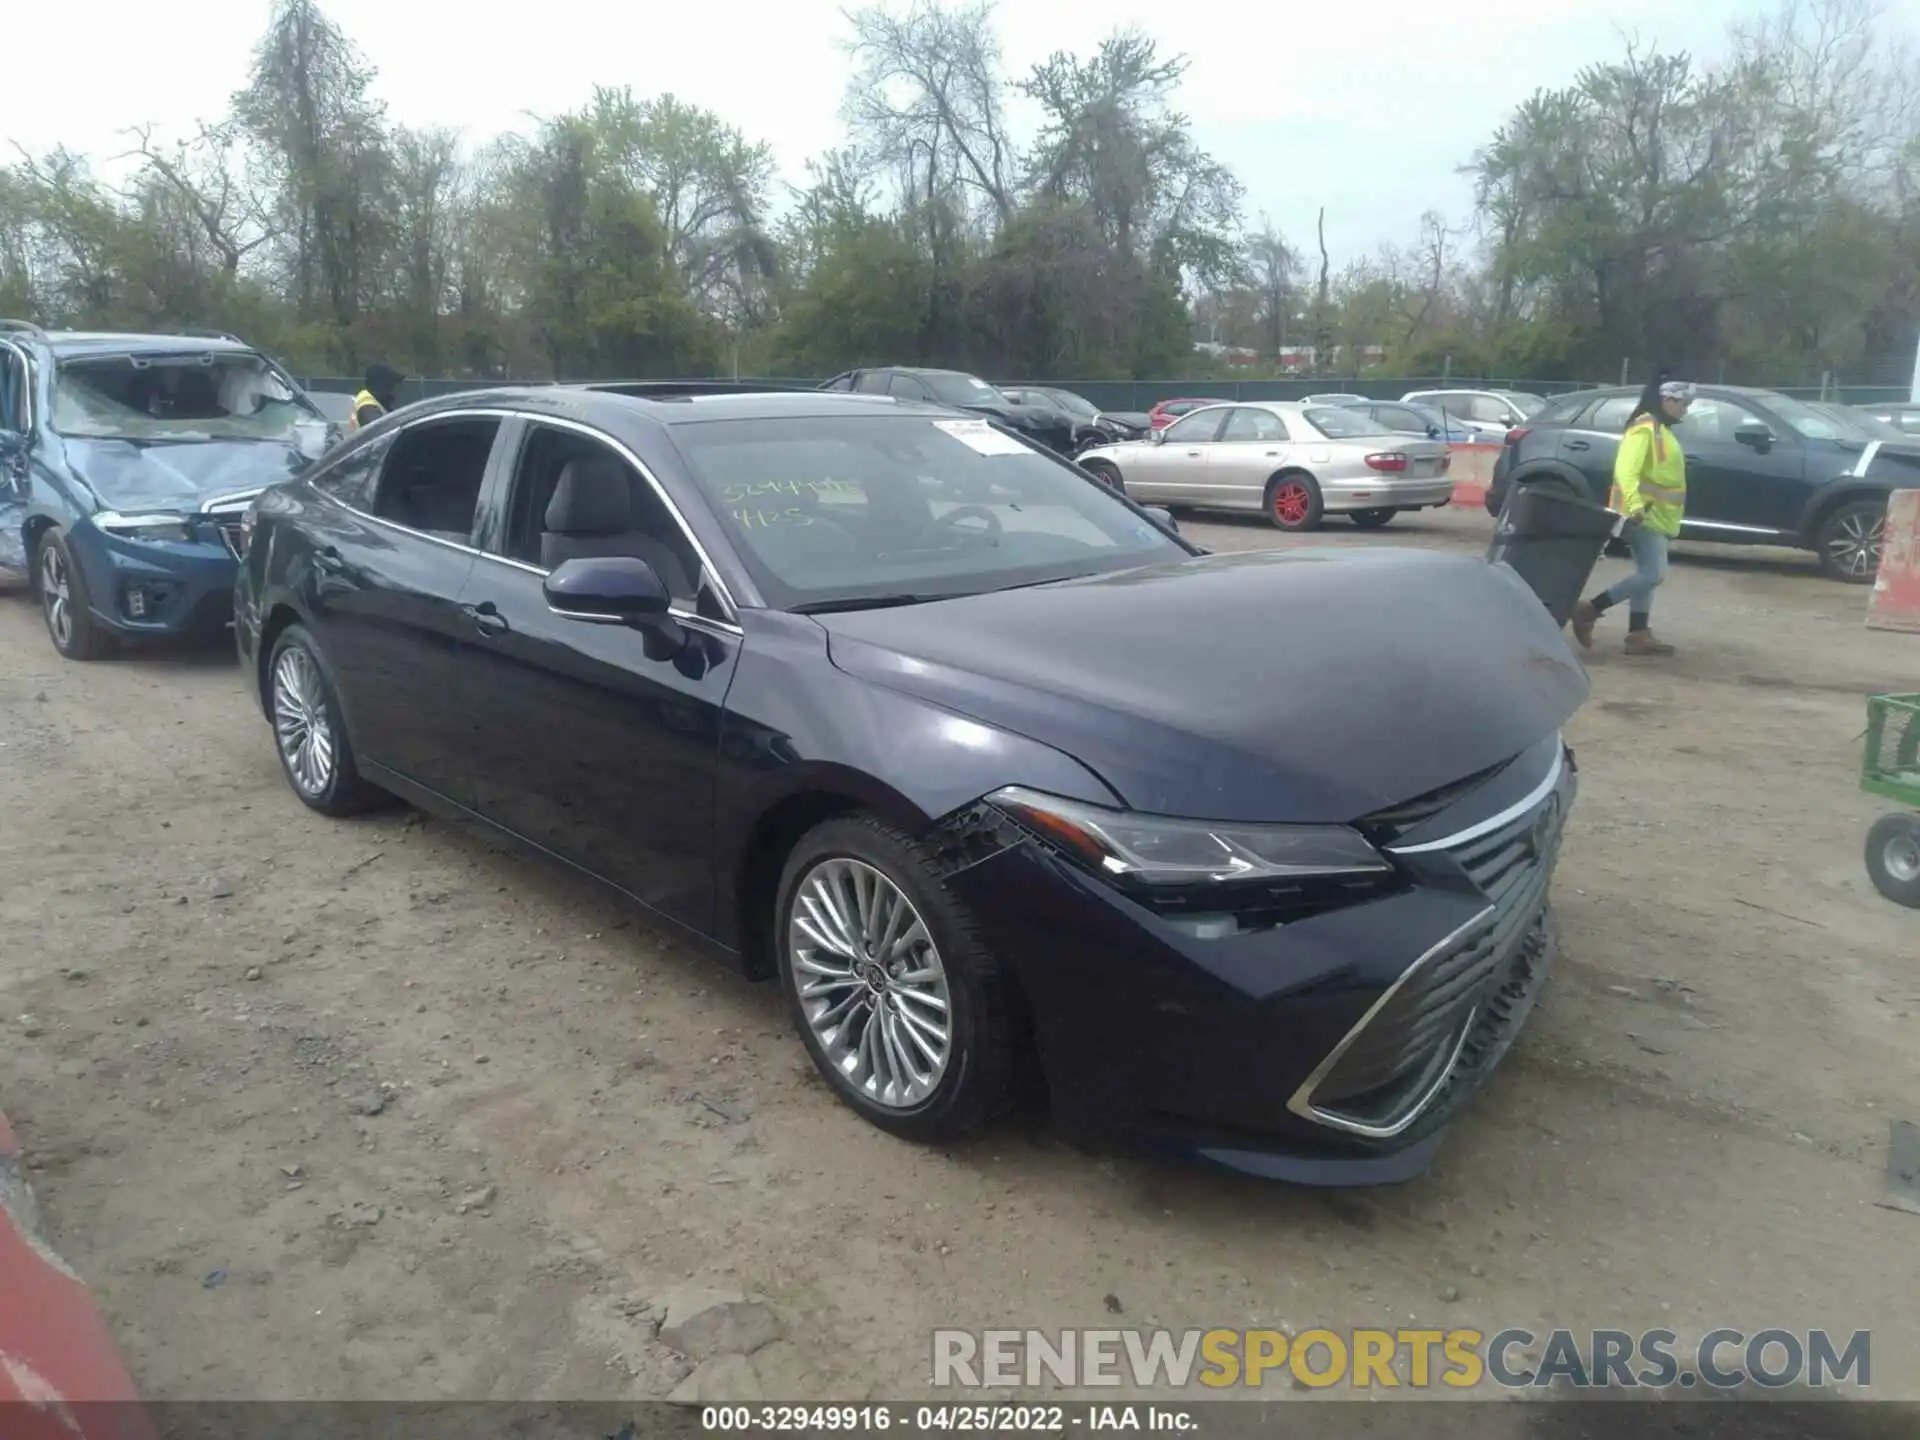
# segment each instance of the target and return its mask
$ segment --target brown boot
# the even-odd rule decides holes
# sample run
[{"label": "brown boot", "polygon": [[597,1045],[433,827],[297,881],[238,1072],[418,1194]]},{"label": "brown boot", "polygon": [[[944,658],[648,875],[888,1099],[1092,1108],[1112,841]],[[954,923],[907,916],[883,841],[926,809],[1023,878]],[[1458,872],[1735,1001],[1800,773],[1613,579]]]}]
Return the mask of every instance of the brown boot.
[{"label": "brown boot", "polygon": [[1590,601],[1582,600],[1577,603],[1571,618],[1571,630],[1576,641],[1582,648],[1591,649],[1594,629],[1599,617],[1599,613]]},{"label": "brown boot", "polygon": [[1627,655],[1657,657],[1672,656],[1675,652],[1675,646],[1658,641],[1650,630],[1631,631],[1626,638],[1625,649]]}]

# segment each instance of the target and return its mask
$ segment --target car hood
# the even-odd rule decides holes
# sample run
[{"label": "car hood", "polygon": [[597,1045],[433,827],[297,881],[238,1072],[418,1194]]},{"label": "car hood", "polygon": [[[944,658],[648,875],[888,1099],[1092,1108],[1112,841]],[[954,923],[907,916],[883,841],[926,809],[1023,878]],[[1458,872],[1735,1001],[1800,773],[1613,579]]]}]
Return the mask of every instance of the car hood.
[{"label": "car hood", "polygon": [[294,442],[221,440],[144,443],[113,439],[66,438],[62,444],[68,464],[105,508],[121,511],[191,512],[216,497],[262,488],[290,478],[310,463]]},{"label": "car hood", "polygon": [[1017,428],[1050,430],[1070,428],[1072,422],[1062,413],[1056,410],[1007,402],[999,405],[982,404],[963,407],[973,412],[999,419]]},{"label": "car hood", "polygon": [[1150,416],[1145,412],[1120,412],[1102,411],[1100,417],[1131,429],[1144,430],[1150,426]]},{"label": "car hood", "polygon": [[850,674],[1052,746],[1094,769],[1133,809],[1174,816],[1239,821],[1348,822],[1428,793],[1514,756],[1560,727],[1586,701],[1588,679],[1542,604],[1511,570],[1468,558],[1402,550],[1300,550],[1206,557],[1069,582],[909,606],[819,616],[835,665]]},{"label": "car hood", "polygon": [[1920,440],[1888,439],[1868,442],[1862,446],[1848,446],[1861,452],[1851,468],[1856,474],[1888,483],[1897,488],[1920,487]]}]

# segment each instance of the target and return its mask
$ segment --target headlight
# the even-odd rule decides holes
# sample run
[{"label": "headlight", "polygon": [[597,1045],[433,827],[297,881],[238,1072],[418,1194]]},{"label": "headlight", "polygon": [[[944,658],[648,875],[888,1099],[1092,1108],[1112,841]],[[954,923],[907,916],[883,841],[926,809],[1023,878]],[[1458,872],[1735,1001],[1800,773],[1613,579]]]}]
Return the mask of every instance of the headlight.
[{"label": "headlight", "polygon": [[991,802],[1106,877],[1148,887],[1218,886],[1243,882],[1300,882],[1341,877],[1390,877],[1393,866],[1358,833],[1343,826],[1257,825],[1201,822],[1104,809],[1011,786],[988,797]]},{"label": "headlight", "polygon": [[93,516],[93,524],[105,533],[121,538],[157,542],[191,542],[195,537],[191,527],[184,518],[176,514],[142,514],[124,515],[108,512]]}]

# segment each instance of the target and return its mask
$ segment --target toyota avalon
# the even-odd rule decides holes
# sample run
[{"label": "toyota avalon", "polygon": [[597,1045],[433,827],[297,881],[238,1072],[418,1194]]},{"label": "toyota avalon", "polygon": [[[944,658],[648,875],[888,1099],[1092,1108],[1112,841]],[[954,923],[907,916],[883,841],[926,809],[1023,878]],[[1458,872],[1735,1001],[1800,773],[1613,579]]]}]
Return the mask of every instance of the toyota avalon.
[{"label": "toyota avalon", "polygon": [[1448,1121],[1501,1057],[1540,991],[1555,949],[1548,894],[1576,777],[1560,728],[1587,697],[1587,679],[1540,603],[1506,568],[1433,553],[1363,550],[1204,555],[1164,520],[1002,426],[927,402],[829,392],[699,394],[635,385],[506,389],[431,400],[386,417],[253,505],[236,601],[238,646],[292,791],[312,810],[340,816],[395,796],[483,828],[599,882],[783,992],[802,1044],[837,1097],[879,1128],[924,1143],[957,1138],[1039,1089],[1061,1129],[1299,1183],[1393,1182],[1423,1171]]}]

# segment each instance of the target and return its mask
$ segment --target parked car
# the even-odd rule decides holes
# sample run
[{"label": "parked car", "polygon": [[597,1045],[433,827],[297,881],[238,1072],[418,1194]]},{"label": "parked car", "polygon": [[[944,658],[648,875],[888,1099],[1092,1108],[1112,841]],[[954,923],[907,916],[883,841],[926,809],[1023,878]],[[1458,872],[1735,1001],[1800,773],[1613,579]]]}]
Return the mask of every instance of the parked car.
[{"label": "parked car", "polygon": [[1478,438],[1476,433],[1461,422],[1423,404],[1401,401],[1356,400],[1347,403],[1347,407],[1365,414],[1378,421],[1397,434],[1418,435],[1441,440],[1450,444],[1471,443]]},{"label": "parked car", "polygon": [[1504,1053],[1543,983],[1554,949],[1547,895],[1576,778],[1560,729],[1588,696],[1587,680],[1536,597],[1505,569],[1431,551],[1275,552],[1208,557],[1046,449],[934,403],[833,393],[677,396],[641,387],[524,387],[426,400],[373,424],[307,473],[260,496],[236,601],[238,648],[290,786],[308,808],[339,816],[395,795],[486,829],[603,883],[756,976],[775,979],[815,1068],[844,1103],[886,1132],[929,1143],[963,1134],[1014,1104],[1036,1070],[1060,1127],[1300,1183],[1371,1184],[1419,1174],[1451,1117]]},{"label": "parked car", "polygon": [[1076,450],[1074,421],[1056,406],[1019,404],[977,377],[960,371],[899,367],[848,371],[824,383],[820,389],[868,394],[888,394],[897,398],[935,403],[984,416],[1005,425],[1057,453],[1070,456]]},{"label": "parked car", "polygon": [[1874,419],[1897,428],[1905,435],[1920,436],[1920,403],[1884,403],[1854,407]]},{"label": "parked car", "polygon": [[1097,448],[1078,457],[1084,470],[1136,499],[1174,506],[1259,511],[1281,529],[1298,532],[1318,528],[1325,513],[1343,513],[1364,529],[1385,526],[1398,512],[1443,506],[1451,500],[1450,453],[1444,442],[1395,434],[1380,422],[1345,406],[1308,406],[1293,402],[1216,403],[1184,415],[1150,441]]},{"label": "parked car", "polygon": [[1303,397],[1301,403],[1312,405],[1320,405],[1347,406],[1365,403],[1370,397],[1349,393],[1329,393],[1325,394],[1313,394]]},{"label": "parked car", "polygon": [[97,659],[117,640],[221,631],[230,623],[240,517],[257,491],[296,472],[328,448],[328,422],[284,370],[233,336],[53,332],[12,320],[0,322],[0,493],[6,524],[0,560],[28,571],[54,647],[69,660]]},{"label": "parked car", "polygon": [[1409,392],[1401,397],[1403,402],[1417,403],[1441,412],[1473,432],[1479,441],[1495,443],[1503,442],[1508,430],[1524,425],[1546,403],[1543,397],[1526,392],[1506,390],[1444,389]]},{"label": "parked car", "polygon": [[1143,412],[1104,412],[1074,392],[1051,386],[1025,385],[1000,389],[1013,403],[1038,407],[1052,406],[1068,416],[1074,423],[1074,445],[1076,452],[1090,445],[1111,441],[1143,438],[1150,428],[1149,416]]},{"label": "parked car", "polygon": [[[1816,407],[1774,392],[1739,387],[1700,386],[1687,416],[1676,430],[1687,457],[1688,497],[1682,539],[1813,550],[1828,576],[1851,583],[1870,583],[1877,573],[1887,497],[1893,489],[1920,486],[1920,440],[1909,441],[1873,419],[1839,406]],[[1602,504],[1610,494],[1613,461],[1624,426],[1641,392],[1636,388],[1613,388],[1557,397],[1510,438],[1494,469],[1485,505],[1497,514],[1512,486],[1546,484]]]},{"label": "parked car", "polygon": [[1149,431],[1156,431],[1164,429],[1179,417],[1202,407],[1223,403],[1216,398],[1197,398],[1187,397],[1163,400],[1156,403],[1149,413]]}]

